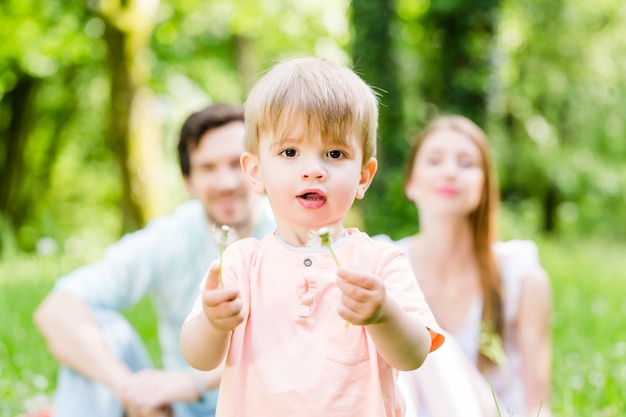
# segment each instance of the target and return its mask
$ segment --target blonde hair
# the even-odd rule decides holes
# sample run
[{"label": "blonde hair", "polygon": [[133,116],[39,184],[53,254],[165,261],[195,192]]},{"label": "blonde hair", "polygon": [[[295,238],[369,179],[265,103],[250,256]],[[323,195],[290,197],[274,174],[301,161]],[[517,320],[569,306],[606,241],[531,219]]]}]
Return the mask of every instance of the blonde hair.
[{"label": "blonde hair", "polygon": [[296,120],[300,120],[304,125],[305,132],[317,132],[323,137],[337,144],[343,144],[352,136],[360,139],[363,149],[363,164],[376,154],[376,145],[378,121],[378,101],[375,92],[354,71],[322,58],[314,58],[308,57],[287,59],[277,64],[259,80],[250,92],[245,104],[245,112],[244,117],[246,126],[244,145],[248,152],[258,155],[259,139],[260,133],[268,133],[283,139]]},{"label": "blonde hair", "polygon": [[[424,140],[436,131],[446,129],[455,131],[469,138],[477,147],[481,155],[484,184],[479,203],[477,207],[469,216],[472,232],[474,247],[474,251],[479,270],[483,299],[482,322],[502,339],[504,327],[503,292],[499,269],[492,248],[493,244],[497,238],[497,216],[499,201],[499,194],[487,138],[483,130],[468,118],[457,115],[445,115],[434,118],[416,138],[409,155],[406,174],[406,180],[410,178],[417,154]],[[482,370],[493,361],[481,353],[479,357],[479,366]]]}]

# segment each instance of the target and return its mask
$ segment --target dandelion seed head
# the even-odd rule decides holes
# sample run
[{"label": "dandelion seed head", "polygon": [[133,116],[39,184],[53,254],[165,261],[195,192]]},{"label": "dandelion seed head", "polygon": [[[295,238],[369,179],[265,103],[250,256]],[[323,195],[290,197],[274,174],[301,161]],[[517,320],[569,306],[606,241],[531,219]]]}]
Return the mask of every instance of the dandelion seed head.
[{"label": "dandelion seed head", "polygon": [[327,227],[323,227],[317,230],[317,232],[318,236],[322,237],[323,236],[329,236],[330,232],[329,228]]},{"label": "dandelion seed head", "polygon": [[238,240],[238,236],[234,228],[227,225],[223,225],[219,227],[213,225],[213,231],[212,235],[215,241],[222,245],[226,246],[235,241]]},{"label": "dandelion seed head", "polygon": [[331,248],[332,240],[329,227],[323,227],[316,230],[311,230],[308,234],[308,238],[305,246],[308,247],[317,248],[326,247]]},{"label": "dandelion seed head", "polygon": [[325,246],[329,247],[331,243],[330,234],[330,230],[326,227],[321,227],[317,232],[318,235],[320,239],[323,246]]}]

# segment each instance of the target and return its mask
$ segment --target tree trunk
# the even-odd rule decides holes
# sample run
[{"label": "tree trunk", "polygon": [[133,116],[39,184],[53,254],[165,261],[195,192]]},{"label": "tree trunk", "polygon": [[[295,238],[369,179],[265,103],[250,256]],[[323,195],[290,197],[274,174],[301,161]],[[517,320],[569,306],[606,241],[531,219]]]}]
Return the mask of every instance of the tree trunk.
[{"label": "tree trunk", "polygon": [[12,229],[16,230],[23,223],[24,215],[18,208],[20,176],[24,171],[24,153],[29,136],[30,124],[30,111],[39,84],[39,80],[22,73],[18,77],[15,87],[3,97],[3,107],[9,107],[10,120],[4,135],[4,154],[0,162],[0,216],[4,217]]},{"label": "tree trunk", "polygon": [[141,208],[132,191],[132,177],[129,165],[130,157],[129,141],[130,131],[130,122],[132,105],[137,89],[131,73],[130,63],[132,59],[126,55],[129,34],[120,30],[110,22],[106,20],[105,38],[108,49],[108,53],[111,82],[109,140],[120,170],[122,191],[121,199],[122,227],[122,233],[137,229],[143,225],[144,220]]},{"label": "tree trunk", "polygon": [[244,84],[245,95],[249,92],[259,79],[260,75],[260,71],[252,49],[252,40],[246,36],[240,35],[233,35],[236,48],[236,64],[238,72],[241,76],[243,86]]},{"label": "tree trunk", "polygon": [[486,117],[486,92],[491,70],[491,47],[496,25],[496,18],[501,0],[458,0],[452,8],[446,3],[431,3],[429,10],[422,16],[422,22],[428,33],[424,55],[425,71],[422,87],[424,98],[435,105],[441,112],[462,114],[470,118],[483,127]]},{"label": "tree trunk", "polygon": [[387,233],[400,230],[408,204],[403,205],[402,191],[398,192],[398,181],[402,181],[401,175],[406,149],[404,138],[404,122],[401,90],[398,83],[399,75],[393,52],[393,41],[390,30],[395,17],[394,1],[389,0],[352,0],[352,24],[355,36],[352,48],[352,57],[355,71],[371,86],[379,93],[379,128],[378,132],[379,144],[377,152],[380,168],[368,193],[370,197],[363,203],[358,203],[357,207],[361,209],[365,227],[369,233]]},{"label": "tree trunk", "polygon": [[[159,3],[158,0],[139,1],[128,0],[124,1],[101,2],[101,6],[107,6],[99,11],[105,25],[104,39],[107,45],[111,84],[109,135],[111,147],[119,164],[122,193],[120,201],[122,217],[122,233],[141,228],[156,210],[151,206],[153,193],[150,175],[153,171],[141,165],[161,162],[159,161],[147,161],[143,153],[147,148],[160,147],[159,137],[152,137],[154,121],[137,107],[144,103],[138,99],[138,93],[146,83],[148,63],[142,58],[151,36]],[[145,141],[157,141],[156,145],[153,143],[146,145]],[[142,172],[148,172],[144,178],[140,177]]]},{"label": "tree trunk", "polygon": [[546,190],[543,200],[543,221],[542,230],[547,233],[551,234],[557,232],[557,209],[559,201],[559,190],[553,183],[549,183]]}]

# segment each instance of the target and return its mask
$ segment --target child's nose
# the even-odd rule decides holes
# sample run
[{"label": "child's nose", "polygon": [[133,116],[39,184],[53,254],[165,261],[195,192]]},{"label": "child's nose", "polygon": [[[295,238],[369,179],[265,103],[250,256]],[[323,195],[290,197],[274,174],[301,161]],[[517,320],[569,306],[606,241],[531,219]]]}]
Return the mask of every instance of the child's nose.
[{"label": "child's nose", "polygon": [[324,181],[326,178],[326,172],[323,166],[320,161],[314,160],[309,160],[306,167],[302,173],[302,179],[313,180]]}]

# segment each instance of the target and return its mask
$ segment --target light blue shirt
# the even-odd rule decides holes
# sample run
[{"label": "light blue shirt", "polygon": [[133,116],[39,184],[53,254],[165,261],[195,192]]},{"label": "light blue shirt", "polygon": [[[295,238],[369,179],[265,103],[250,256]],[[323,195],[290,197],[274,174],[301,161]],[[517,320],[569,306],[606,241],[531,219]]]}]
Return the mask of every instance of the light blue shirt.
[{"label": "light blue shirt", "polygon": [[[157,315],[159,340],[164,368],[172,370],[190,368],[180,351],[179,338],[181,326],[199,292],[199,285],[211,262],[219,257],[219,246],[212,236],[211,227],[200,201],[191,200],[179,206],[171,215],[154,218],[145,228],[129,234],[108,248],[100,261],[79,268],[57,281],[53,291],[70,293],[96,308],[105,308],[121,311],[134,305],[146,296],[151,298]],[[260,238],[274,230],[275,224],[265,199],[257,210],[262,211],[262,219],[250,236]]]}]

